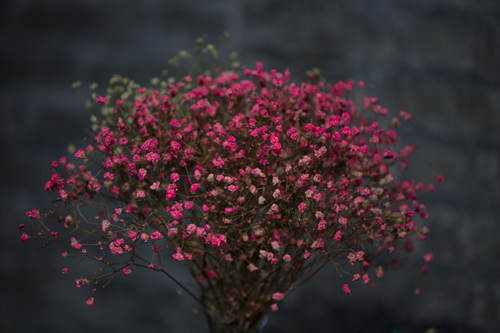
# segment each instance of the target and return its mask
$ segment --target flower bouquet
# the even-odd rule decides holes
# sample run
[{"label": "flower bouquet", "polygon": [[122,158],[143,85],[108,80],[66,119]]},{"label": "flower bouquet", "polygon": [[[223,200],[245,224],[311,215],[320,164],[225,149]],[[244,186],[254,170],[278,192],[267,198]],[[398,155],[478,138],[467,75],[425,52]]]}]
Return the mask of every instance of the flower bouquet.
[{"label": "flower bouquet", "polygon": [[[341,287],[348,295],[355,283],[369,284],[384,274],[384,267],[397,264],[397,256],[402,249],[411,250],[413,239],[426,239],[428,228],[417,223],[417,217],[428,218],[425,206],[418,201],[416,192],[425,188],[423,184],[395,176],[408,166],[408,157],[417,145],[396,148],[398,125],[411,117],[403,111],[391,118],[375,97],[363,97],[357,101],[353,92],[367,89],[362,81],[338,82],[332,85],[324,81],[316,70],[308,72],[308,82],[294,83],[289,71],[265,70],[260,62],[253,68],[241,69],[234,53],[222,61],[215,47],[198,40],[193,54],[182,52],[170,62],[177,66],[183,58],[194,59],[195,67],[179,78],[154,78],[149,85],[140,85],[122,76],[113,76],[104,93],[91,92],[98,113],[91,116],[92,137],[68,156],[52,162],[54,172],[44,187],[55,195],[54,208],[43,213],[36,209],[27,212],[35,229],[29,231],[21,224],[23,242],[34,236],[44,241],[61,240],[69,244],[62,257],[83,257],[96,264],[86,276],[75,276],[76,288],[89,287],[88,305],[92,306],[99,288],[115,278],[128,276],[139,268],[161,273],[195,299],[206,314],[210,331],[232,332],[251,331],[262,325],[270,311],[276,311],[286,296],[330,263],[346,281]],[[170,268],[176,262],[186,265],[195,285],[190,287],[172,275]],[[62,274],[71,274],[72,270],[65,263]],[[208,68],[200,67],[207,59],[213,62]],[[433,261],[429,253],[425,260]]]}]

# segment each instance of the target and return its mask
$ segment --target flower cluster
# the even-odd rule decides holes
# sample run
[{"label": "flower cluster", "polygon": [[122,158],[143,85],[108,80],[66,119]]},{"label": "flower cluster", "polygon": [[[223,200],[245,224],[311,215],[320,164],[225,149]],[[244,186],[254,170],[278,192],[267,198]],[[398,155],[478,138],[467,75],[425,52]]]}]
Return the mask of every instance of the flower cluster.
[{"label": "flower cluster", "polygon": [[[255,68],[236,71],[215,70],[211,73],[168,80],[145,87],[118,76],[113,78],[105,96],[94,96],[101,115],[92,117],[93,139],[72,155],[53,162],[54,173],[46,183],[45,189],[57,195],[56,206],[52,212],[42,214],[36,209],[26,213],[38,227],[37,235],[45,239],[68,239],[68,250],[63,256],[80,255],[101,264],[96,272],[86,277],[77,277],[76,286],[93,286],[119,275],[131,275],[135,266],[164,273],[203,304],[207,312],[219,321],[252,328],[270,309],[276,310],[286,294],[313,275],[328,262],[342,272],[348,272],[350,284],[360,281],[368,285],[373,277],[382,277],[384,263],[375,264],[378,254],[395,255],[403,248],[412,249],[412,238],[424,239],[429,229],[416,223],[417,216],[428,219],[425,206],[418,201],[417,192],[427,187],[411,180],[398,181],[394,170],[408,167],[408,158],[416,145],[397,148],[397,127],[411,116],[403,111],[392,119],[387,119],[388,111],[374,98],[365,96],[359,104],[349,98],[353,89],[363,89],[365,83],[350,81],[330,85],[318,79],[299,84],[292,81],[289,72],[265,71],[261,62]],[[169,261],[185,262],[197,284],[201,299],[168,273]],[[347,282],[342,287],[347,294],[352,291]],[[429,253],[424,259],[428,264],[434,258]],[[21,239],[26,241],[31,237],[23,231]],[[95,304],[92,296],[86,304]],[[64,274],[72,271],[64,267]]]}]

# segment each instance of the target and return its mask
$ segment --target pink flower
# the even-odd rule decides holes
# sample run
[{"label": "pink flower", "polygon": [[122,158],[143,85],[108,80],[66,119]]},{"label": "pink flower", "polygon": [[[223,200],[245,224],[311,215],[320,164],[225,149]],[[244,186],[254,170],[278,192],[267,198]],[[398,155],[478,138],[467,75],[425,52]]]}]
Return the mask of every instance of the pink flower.
[{"label": "pink flower", "polygon": [[169,184],[166,189],[166,200],[169,200],[175,197],[176,195],[177,189],[177,185],[175,184]]},{"label": "pink flower", "polygon": [[85,157],[85,151],[83,149],[79,149],[75,154],[74,156],[76,156],[74,157],[80,159]]},{"label": "pink flower", "polygon": [[63,269],[62,267],[61,274],[63,274],[63,275],[68,273],[69,269],[66,267],[64,267]]},{"label": "pink flower", "polygon": [[71,237],[70,242],[71,242],[71,246],[76,249],[78,249],[82,248],[82,246],[77,240],[75,237]]},{"label": "pink flower", "polygon": [[351,291],[348,284],[343,284],[343,289],[344,293],[349,294],[351,293]]},{"label": "pink flower", "polygon": [[223,159],[221,159],[218,155],[216,158],[212,159],[212,163],[215,167],[222,168],[224,164],[225,163]]},{"label": "pink flower", "polygon": [[96,103],[99,104],[105,104],[107,102],[107,98],[100,96],[96,99]]},{"label": "pink flower", "polygon": [[132,271],[129,267],[125,267],[123,268],[122,269],[122,273],[125,275],[130,275]]},{"label": "pink flower", "polygon": [[272,304],[271,306],[271,310],[274,311],[278,311],[279,309],[278,305],[276,304]]},{"label": "pink flower", "polygon": [[26,233],[22,233],[20,238],[22,242],[26,243],[29,240],[30,236]]},{"label": "pink flower", "polygon": [[170,177],[170,178],[173,183],[177,182],[180,178],[179,174],[175,172],[171,174]]},{"label": "pink flower", "polygon": [[169,237],[173,237],[177,235],[178,233],[178,229],[176,228],[170,228],[168,231],[168,235]]},{"label": "pink flower", "polygon": [[38,209],[33,209],[33,210],[26,212],[26,215],[33,219],[37,219],[40,218],[40,213]]},{"label": "pink flower", "polygon": [[180,253],[176,253],[171,256],[177,261],[179,261],[179,262],[184,260],[184,256]]},{"label": "pink flower", "polygon": [[272,294],[272,299],[277,301],[281,301],[284,297],[284,294],[280,292],[276,292]]},{"label": "pink flower", "polygon": [[341,230],[337,230],[334,236],[334,239],[336,242],[340,242],[341,240],[342,235],[342,231]]},{"label": "pink flower", "polygon": [[94,297],[92,297],[86,300],[86,304],[89,306],[93,306],[94,305],[94,301],[95,301]]},{"label": "pink flower", "polygon": [[403,110],[400,110],[399,113],[402,118],[406,120],[412,119],[411,118],[411,114],[410,114]]},{"label": "pink flower", "polygon": [[200,187],[200,184],[198,183],[194,183],[196,184],[192,184],[190,188],[190,192],[193,193],[197,191]]},{"label": "pink flower", "polygon": [[434,255],[432,253],[428,253],[424,255],[423,258],[425,262],[430,263],[434,260]]},{"label": "pink flower", "polygon": [[251,263],[246,267],[252,272],[253,272],[259,269],[258,268],[258,267]]},{"label": "pink flower", "polygon": [[291,261],[291,257],[290,254],[286,254],[283,256],[283,260],[286,262],[290,262]]},{"label": "pink flower", "polygon": [[321,220],[318,224],[317,226],[317,230],[320,231],[326,229],[326,222],[325,220]]},{"label": "pink flower", "polygon": [[170,144],[170,148],[171,146],[172,151],[176,152],[177,151],[180,149],[180,145],[179,143],[175,141],[171,141]]},{"label": "pink flower", "polygon": [[133,230],[131,230],[130,232],[129,230],[129,234],[128,237],[132,240],[138,239],[137,238],[137,232]]},{"label": "pink flower", "polygon": [[142,180],[144,180],[146,176],[147,172],[147,170],[143,168],[140,168],[138,171],[138,177]]},{"label": "pink flower", "polygon": [[158,231],[156,230],[152,232],[150,236],[150,239],[154,241],[155,240],[157,240],[163,238],[163,235]]},{"label": "pink flower", "polygon": [[159,189],[160,183],[159,181],[155,182],[150,186],[150,188],[151,190],[156,191]]}]

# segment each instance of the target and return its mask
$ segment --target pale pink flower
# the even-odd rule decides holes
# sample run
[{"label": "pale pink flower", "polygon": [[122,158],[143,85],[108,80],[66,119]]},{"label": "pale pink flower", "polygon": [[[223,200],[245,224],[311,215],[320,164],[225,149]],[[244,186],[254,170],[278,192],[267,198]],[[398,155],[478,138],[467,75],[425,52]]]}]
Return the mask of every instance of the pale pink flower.
[{"label": "pale pink flower", "polygon": [[434,255],[432,253],[428,253],[424,255],[423,258],[425,262],[430,263],[434,260]]},{"label": "pale pink flower", "polygon": [[272,299],[277,301],[281,301],[284,297],[284,294],[280,292],[276,292],[272,294]]},{"label": "pale pink flower", "polygon": [[258,268],[258,267],[251,263],[246,267],[252,272],[253,272],[259,269]]}]

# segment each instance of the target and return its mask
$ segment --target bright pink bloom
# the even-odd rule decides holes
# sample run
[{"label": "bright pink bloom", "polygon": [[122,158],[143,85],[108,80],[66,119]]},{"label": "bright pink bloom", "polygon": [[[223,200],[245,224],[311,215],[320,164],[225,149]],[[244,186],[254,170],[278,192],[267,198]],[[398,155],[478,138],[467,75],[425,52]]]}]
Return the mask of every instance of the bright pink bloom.
[{"label": "bright pink bloom", "polygon": [[154,241],[155,240],[157,240],[163,238],[163,235],[158,231],[156,230],[152,232],[150,236],[150,239]]},{"label": "bright pink bloom", "polygon": [[96,103],[99,104],[105,104],[107,102],[107,98],[100,96],[96,99]]},{"label": "bright pink bloom", "polygon": [[175,172],[171,174],[170,177],[170,178],[173,183],[177,182],[180,178],[180,175],[177,173]]},{"label": "bright pink bloom", "polygon": [[27,210],[26,215],[33,219],[37,219],[40,218],[40,211],[38,209],[34,209],[30,211],[28,211]]},{"label": "bright pink bloom", "polygon": [[122,273],[125,275],[130,275],[132,271],[129,267],[125,267],[122,269]]},{"label": "bright pink bloom", "polygon": [[71,240],[71,246],[76,249],[81,249],[82,247],[82,246],[77,240],[75,237],[71,237],[70,242]]},{"label": "bright pink bloom", "polygon": [[193,193],[197,191],[200,187],[200,184],[198,183],[194,183],[196,184],[192,184],[190,188],[190,192]]},{"label": "bright pink bloom", "polygon": [[142,180],[144,180],[146,176],[147,172],[147,170],[143,168],[140,168],[138,171],[138,177]]},{"label": "bright pink bloom", "polygon": [[348,284],[343,284],[343,289],[344,293],[349,294],[351,293],[351,291]]},{"label": "bright pink bloom", "polygon": [[85,151],[82,149],[80,149],[74,154],[75,158],[76,158],[80,159],[85,157]]},{"label": "bright pink bloom", "polygon": [[22,233],[20,238],[22,242],[26,243],[29,240],[30,236],[28,234],[24,233]]},{"label": "bright pink bloom", "polygon": [[95,301],[94,297],[92,297],[86,300],[86,304],[89,306],[93,306],[94,305],[94,301]]}]

